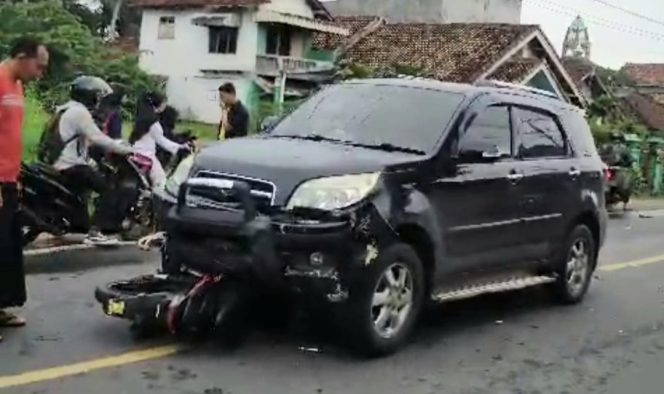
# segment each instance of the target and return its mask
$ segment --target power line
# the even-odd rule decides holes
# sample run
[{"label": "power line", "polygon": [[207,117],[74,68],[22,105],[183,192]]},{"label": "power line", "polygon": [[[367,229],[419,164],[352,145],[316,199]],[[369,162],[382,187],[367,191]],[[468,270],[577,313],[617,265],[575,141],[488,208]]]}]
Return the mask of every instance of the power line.
[{"label": "power line", "polygon": [[602,4],[610,8],[612,8],[628,14],[633,16],[659,25],[664,26],[664,22],[647,16],[641,14],[623,7],[610,3],[604,0],[590,0]]},{"label": "power line", "polygon": [[658,33],[642,29],[629,25],[616,23],[616,22],[593,16],[551,1],[535,0],[529,0],[539,7],[556,13],[573,17],[583,14],[585,20],[589,23],[625,33],[642,37],[645,37],[657,41],[664,42],[664,33]]}]

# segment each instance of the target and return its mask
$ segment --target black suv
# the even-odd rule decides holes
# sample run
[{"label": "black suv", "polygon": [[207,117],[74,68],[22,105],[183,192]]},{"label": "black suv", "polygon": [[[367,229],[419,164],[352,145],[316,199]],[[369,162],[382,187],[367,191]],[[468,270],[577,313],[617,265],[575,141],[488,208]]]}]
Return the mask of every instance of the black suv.
[{"label": "black suv", "polygon": [[[222,230],[217,214],[227,211],[239,212],[238,221],[259,222],[270,231],[271,240],[252,252],[274,252],[278,269],[269,272],[287,289],[333,311],[354,345],[374,355],[393,352],[406,340],[426,302],[441,302],[546,283],[564,303],[578,303],[587,292],[606,231],[603,167],[582,111],[541,91],[513,85],[474,86],[423,80],[387,79],[348,82],[324,88],[262,135],[215,144],[202,150],[194,160],[183,163],[165,187],[172,201],[179,194],[178,209],[170,209],[169,260],[200,266],[202,261],[223,261],[247,250],[233,245],[238,234],[229,233],[227,216]],[[241,183],[244,197],[229,191]],[[247,233],[247,227],[238,223],[237,232]]]}]

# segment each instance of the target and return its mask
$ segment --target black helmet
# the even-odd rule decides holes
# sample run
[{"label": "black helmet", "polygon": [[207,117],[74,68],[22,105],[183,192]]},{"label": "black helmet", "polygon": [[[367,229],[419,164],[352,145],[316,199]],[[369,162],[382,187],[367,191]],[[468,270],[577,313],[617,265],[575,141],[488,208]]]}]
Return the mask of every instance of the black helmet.
[{"label": "black helmet", "polygon": [[90,109],[95,109],[101,100],[101,99],[112,93],[113,91],[109,84],[99,77],[91,76],[80,76],[71,81],[70,98],[75,101],[79,102]]}]

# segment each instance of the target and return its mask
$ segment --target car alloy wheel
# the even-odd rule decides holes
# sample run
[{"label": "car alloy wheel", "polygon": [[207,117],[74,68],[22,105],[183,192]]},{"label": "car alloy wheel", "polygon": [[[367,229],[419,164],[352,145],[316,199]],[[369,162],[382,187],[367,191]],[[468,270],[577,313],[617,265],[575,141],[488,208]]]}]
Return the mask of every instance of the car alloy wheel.
[{"label": "car alloy wheel", "polygon": [[398,262],[389,266],[383,273],[379,279],[374,290],[371,307],[371,314],[373,323],[373,327],[377,335],[385,339],[391,338],[398,334],[403,327],[413,309],[413,302],[414,284],[411,272],[407,266]]},{"label": "car alloy wheel", "polygon": [[590,268],[589,261],[590,263],[589,248],[585,239],[582,238],[575,240],[570,249],[567,261],[565,275],[569,292],[573,297],[577,297],[584,290]]}]

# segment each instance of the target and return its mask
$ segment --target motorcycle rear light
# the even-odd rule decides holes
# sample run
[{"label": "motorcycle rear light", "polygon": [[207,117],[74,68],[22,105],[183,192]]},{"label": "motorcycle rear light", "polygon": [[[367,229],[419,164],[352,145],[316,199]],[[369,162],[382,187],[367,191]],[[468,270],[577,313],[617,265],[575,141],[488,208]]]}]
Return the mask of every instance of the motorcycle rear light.
[{"label": "motorcycle rear light", "polygon": [[607,168],[604,171],[604,176],[606,181],[609,182],[614,179],[615,173],[611,169]]}]

